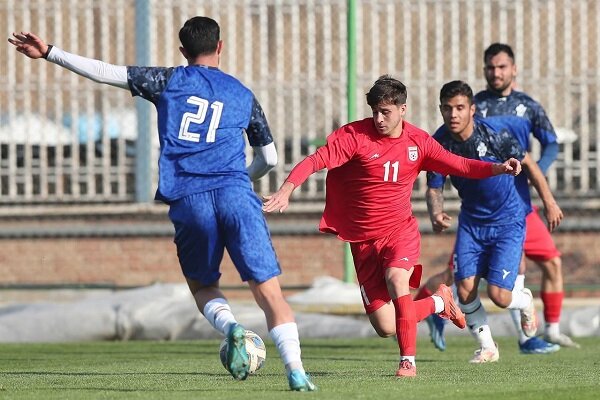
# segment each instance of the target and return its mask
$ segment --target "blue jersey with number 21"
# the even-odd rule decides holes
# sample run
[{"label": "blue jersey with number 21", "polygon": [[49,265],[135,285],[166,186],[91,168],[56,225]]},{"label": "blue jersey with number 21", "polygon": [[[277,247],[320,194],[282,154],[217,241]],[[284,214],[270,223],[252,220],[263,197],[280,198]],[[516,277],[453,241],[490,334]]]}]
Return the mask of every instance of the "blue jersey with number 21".
[{"label": "blue jersey with number 21", "polygon": [[140,96],[154,103],[158,113],[158,127],[160,147],[159,168],[159,181],[156,199],[169,203],[188,195],[234,185],[251,186],[246,166],[244,131],[248,136],[250,146],[265,146],[273,141],[265,116],[253,93],[236,79],[216,68],[196,65],[183,67],[128,67],[128,81],[131,92],[134,96]]}]

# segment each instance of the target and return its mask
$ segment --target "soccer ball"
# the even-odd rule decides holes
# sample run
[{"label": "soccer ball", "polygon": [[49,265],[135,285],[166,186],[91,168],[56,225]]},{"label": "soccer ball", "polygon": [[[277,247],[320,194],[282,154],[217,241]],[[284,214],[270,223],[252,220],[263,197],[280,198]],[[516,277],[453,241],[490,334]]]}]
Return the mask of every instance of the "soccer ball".
[{"label": "soccer ball", "polygon": [[[254,332],[246,329],[245,334],[245,345],[250,364],[249,373],[252,374],[257,372],[264,364],[266,360],[266,347],[261,337]],[[221,362],[227,370],[226,359],[227,361],[228,340],[226,337],[220,344],[219,354]]]}]

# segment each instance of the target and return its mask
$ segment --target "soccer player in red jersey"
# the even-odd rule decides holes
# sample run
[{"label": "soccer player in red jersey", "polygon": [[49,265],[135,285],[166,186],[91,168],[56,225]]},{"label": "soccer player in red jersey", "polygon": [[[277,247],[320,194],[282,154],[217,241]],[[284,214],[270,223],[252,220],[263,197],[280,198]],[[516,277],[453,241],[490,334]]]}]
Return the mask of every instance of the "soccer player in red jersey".
[{"label": "soccer player in red jersey", "polygon": [[397,335],[400,354],[400,361],[396,377],[416,376],[416,350],[417,322],[434,313],[451,320],[461,329],[465,326],[464,316],[452,299],[451,289],[444,285],[432,296],[414,302],[410,294],[410,288],[418,288],[422,268],[418,263],[420,252],[420,235],[416,218],[412,215],[411,196],[414,182],[421,170],[432,170],[442,173],[480,179],[501,174],[517,175],[521,169],[519,161],[511,158],[503,163],[491,163],[463,158],[446,151],[426,132],[403,120],[406,110],[407,91],[403,83],[387,75],[379,77],[365,97],[372,110],[372,117],[350,123],[334,131],[328,136],[326,144],[297,164],[278,191],[272,195],[265,197],[263,208],[265,212],[286,211],[291,193],[313,173],[324,168],[328,169],[325,207],[319,227],[322,232],[335,234],[350,245],[365,310],[377,334],[383,337]]}]

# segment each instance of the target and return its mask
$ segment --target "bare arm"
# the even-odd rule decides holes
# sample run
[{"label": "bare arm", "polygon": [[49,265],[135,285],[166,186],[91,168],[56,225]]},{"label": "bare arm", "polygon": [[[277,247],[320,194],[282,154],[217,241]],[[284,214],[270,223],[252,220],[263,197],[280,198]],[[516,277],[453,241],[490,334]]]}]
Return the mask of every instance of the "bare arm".
[{"label": "bare arm", "polygon": [[563,217],[562,211],[556,202],[552,194],[548,184],[541,170],[535,161],[534,161],[527,152],[522,162],[522,164],[525,169],[531,183],[535,188],[543,203],[545,216],[547,220],[549,230],[552,231],[558,227]]},{"label": "bare arm", "polygon": [[432,226],[434,232],[440,233],[452,226],[450,222],[452,218],[443,211],[443,201],[444,201],[442,188],[428,188],[426,192],[426,198],[427,206]]},{"label": "bare arm", "polygon": [[282,185],[279,190],[272,195],[264,197],[263,210],[265,212],[272,212],[277,210],[281,213],[287,209],[289,205],[289,199],[293,192],[296,187],[292,182],[286,181]]}]

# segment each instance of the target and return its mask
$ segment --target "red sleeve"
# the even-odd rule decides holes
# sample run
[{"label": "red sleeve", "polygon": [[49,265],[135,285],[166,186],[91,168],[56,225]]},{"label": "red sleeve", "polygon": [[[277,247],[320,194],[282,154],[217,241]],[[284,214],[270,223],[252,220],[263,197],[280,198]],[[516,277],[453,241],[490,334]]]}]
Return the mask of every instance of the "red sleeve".
[{"label": "red sleeve", "polygon": [[344,164],[354,156],[358,143],[352,125],[347,125],[331,133],[327,138],[327,142],[314,153],[308,156],[294,167],[285,181],[293,183],[296,187],[302,184],[311,174],[324,168],[331,169],[338,167]]},{"label": "red sleeve", "polygon": [[316,157],[316,153],[308,156],[294,167],[285,181],[290,182],[296,187],[300,186],[310,175],[319,170],[325,167],[325,165],[318,162],[318,158]]},{"label": "red sleeve", "polygon": [[425,144],[427,158],[425,158],[422,169],[430,171],[434,171],[446,175],[452,175],[475,179],[483,179],[493,176],[492,163],[483,161],[465,158],[461,156],[452,153],[443,148],[434,138],[428,137]]}]

